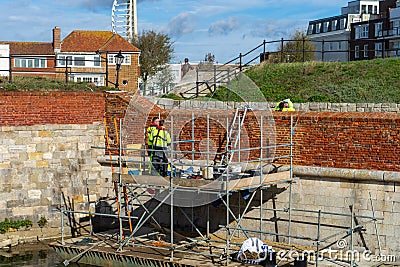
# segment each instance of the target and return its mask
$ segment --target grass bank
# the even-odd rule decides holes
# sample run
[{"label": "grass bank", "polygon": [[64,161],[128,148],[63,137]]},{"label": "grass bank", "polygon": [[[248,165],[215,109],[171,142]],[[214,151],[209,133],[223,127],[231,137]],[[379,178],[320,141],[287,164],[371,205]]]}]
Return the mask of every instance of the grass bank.
[{"label": "grass bank", "polygon": [[246,71],[246,75],[258,86],[268,101],[276,101],[287,98],[291,98],[295,102],[333,102],[337,103],[341,102],[346,103],[400,103],[400,59],[375,59],[377,60],[342,62],[317,62],[274,64],[263,64],[255,66]]}]

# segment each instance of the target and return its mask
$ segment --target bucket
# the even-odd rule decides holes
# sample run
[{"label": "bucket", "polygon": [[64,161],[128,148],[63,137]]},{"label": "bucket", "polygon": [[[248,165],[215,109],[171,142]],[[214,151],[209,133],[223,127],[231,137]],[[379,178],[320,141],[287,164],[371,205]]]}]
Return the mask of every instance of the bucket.
[{"label": "bucket", "polygon": [[213,177],[213,167],[204,167],[202,170],[202,174],[203,178],[208,179],[212,179]]}]

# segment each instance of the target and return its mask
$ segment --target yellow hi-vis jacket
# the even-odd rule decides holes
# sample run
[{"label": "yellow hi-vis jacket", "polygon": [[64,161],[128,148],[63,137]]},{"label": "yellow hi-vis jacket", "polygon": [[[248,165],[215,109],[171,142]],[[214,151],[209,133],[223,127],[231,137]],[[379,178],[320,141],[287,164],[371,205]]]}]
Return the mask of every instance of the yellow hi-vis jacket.
[{"label": "yellow hi-vis jacket", "polygon": [[153,139],[153,147],[156,148],[167,148],[171,143],[171,139],[170,135],[166,130],[162,129],[155,129],[153,132],[152,141]]},{"label": "yellow hi-vis jacket", "polygon": [[147,133],[147,143],[149,148],[151,148],[153,145],[154,131],[157,131],[157,127],[156,125],[152,125],[148,127],[147,130],[146,135]]},{"label": "yellow hi-vis jacket", "polygon": [[285,101],[288,105],[288,107],[286,108],[281,109],[280,106],[281,103],[284,102],[284,101],[281,101],[277,103],[274,109],[276,111],[295,111],[295,109],[293,103],[289,100],[287,101]]}]

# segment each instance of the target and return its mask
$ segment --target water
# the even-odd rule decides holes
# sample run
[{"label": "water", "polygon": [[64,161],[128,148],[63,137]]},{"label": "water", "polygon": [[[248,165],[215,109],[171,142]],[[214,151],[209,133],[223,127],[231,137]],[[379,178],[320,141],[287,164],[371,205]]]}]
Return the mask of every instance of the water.
[{"label": "water", "polygon": [[[7,250],[3,249],[0,249],[0,267],[7,267],[28,266],[35,267],[64,267],[63,259],[58,256],[53,249],[49,247],[46,243],[37,243],[33,244],[26,244],[11,248]],[[82,264],[71,263],[67,266],[72,267],[92,267],[94,266]]]}]

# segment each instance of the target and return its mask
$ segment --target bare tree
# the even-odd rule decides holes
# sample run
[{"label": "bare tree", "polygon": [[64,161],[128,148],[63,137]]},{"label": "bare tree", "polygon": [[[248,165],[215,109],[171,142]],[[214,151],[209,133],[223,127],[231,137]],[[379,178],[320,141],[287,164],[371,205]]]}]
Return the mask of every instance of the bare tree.
[{"label": "bare tree", "polygon": [[140,63],[140,71],[141,69],[140,77],[142,78],[144,85],[143,90],[143,94],[146,95],[146,85],[149,78],[153,76],[158,72],[168,67],[167,63],[169,63],[173,56],[174,50],[173,43],[168,35],[160,33],[151,30],[149,31],[144,31],[132,40],[132,44],[139,48],[141,50]]},{"label": "bare tree", "polygon": [[312,61],[316,59],[316,55],[315,51],[316,49],[315,44],[312,43],[309,36],[304,32],[297,30],[289,37],[289,40],[280,45],[279,50],[274,55],[269,58],[270,62],[276,63],[285,62],[289,63],[298,62]]}]

